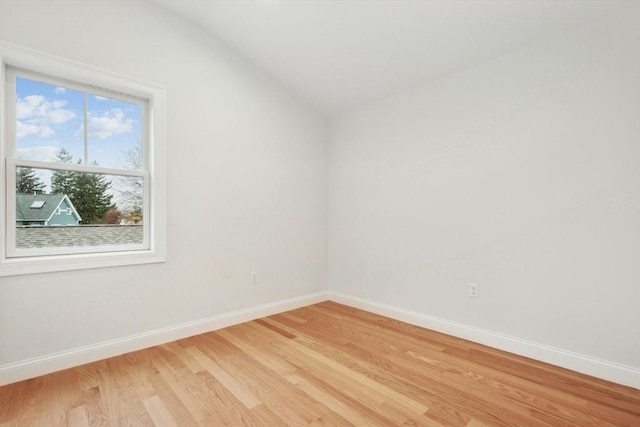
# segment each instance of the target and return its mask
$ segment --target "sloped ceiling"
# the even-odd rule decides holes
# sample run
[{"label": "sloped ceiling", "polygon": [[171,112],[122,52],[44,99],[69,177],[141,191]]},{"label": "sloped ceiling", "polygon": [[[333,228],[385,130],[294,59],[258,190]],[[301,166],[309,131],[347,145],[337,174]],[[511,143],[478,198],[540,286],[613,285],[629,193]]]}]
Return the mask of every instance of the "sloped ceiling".
[{"label": "sloped ceiling", "polygon": [[490,59],[518,47],[578,25],[630,10],[637,14],[637,1],[600,0],[510,0],[506,1],[404,0],[229,0],[151,0],[156,3],[192,21],[222,41],[256,66],[272,76],[326,116],[331,117],[379,98],[426,83]]}]

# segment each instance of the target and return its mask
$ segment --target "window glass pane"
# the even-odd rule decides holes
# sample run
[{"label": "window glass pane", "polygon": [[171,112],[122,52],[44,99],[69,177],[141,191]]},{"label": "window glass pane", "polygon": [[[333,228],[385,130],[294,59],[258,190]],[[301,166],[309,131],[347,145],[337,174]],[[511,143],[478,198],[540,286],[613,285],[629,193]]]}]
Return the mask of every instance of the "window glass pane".
[{"label": "window glass pane", "polygon": [[143,178],[133,177],[122,177],[109,175],[18,167],[16,174],[16,249],[139,244],[143,244]]},{"label": "window glass pane", "polygon": [[84,108],[83,92],[20,77],[16,77],[16,144],[17,158],[26,160],[49,161],[57,161],[56,154],[63,146],[74,159],[82,161],[84,150],[84,142],[82,131]]},{"label": "window glass pane", "polygon": [[96,95],[88,94],[87,104],[88,108],[87,125],[88,131],[89,163],[96,163],[102,167],[142,170],[142,152],[141,148],[142,134],[141,126],[142,120],[142,106]]}]

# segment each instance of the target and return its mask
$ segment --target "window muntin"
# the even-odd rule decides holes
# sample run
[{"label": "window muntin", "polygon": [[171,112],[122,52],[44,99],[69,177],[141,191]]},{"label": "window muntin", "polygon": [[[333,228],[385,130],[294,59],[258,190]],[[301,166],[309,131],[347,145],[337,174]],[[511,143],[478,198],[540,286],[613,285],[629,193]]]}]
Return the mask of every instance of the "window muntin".
[{"label": "window muntin", "polygon": [[[0,85],[0,100],[2,107],[0,118],[0,197],[4,206],[0,211],[0,276],[162,262],[166,261],[166,242],[164,120],[164,89],[159,86],[130,79],[110,72],[0,41],[0,70],[4,84]],[[29,176],[31,169],[41,174],[61,171],[109,176],[114,190],[124,181],[133,181],[143,190],[142,208],[129,216],[143,223],[143,243],[138,250],[131,245],[104,247],[86,247],[75,245],[67,248],[47,247],[40,249],[28,248],[29,254],[16,248],[16,173],[19,169]],[[42,98],[29,100],[37,104],[39,117],[50,121],[23,121],[30,127],[18,129],[18,99],[34,94],[18,95],[16,91],[17,81],[11,78],[12,73],[50,91],[50,98],[56,91],[83,97],[84,110],[78,110],[79,101],[71,99],[61,104]],[[32,155],[39,150],[47,152],[45,136],[56,130],[51,124],[72,123],[73,118],[81,116],[76,111],[70,119],[68,112],[55,110],[73,109],[81,112],[87,135],[79,139],[65,138],[74,159],[72,164],[61,164],[49,158]],[[119,145],[118,141],[94,126],[107,123],[129,123],[121,134],[137,133],[134,124],[138,123],[141,137],[131,141],[130,150],[140,156],[133,162],[111,160],[99,151]],[[18,131],[41,136],[37,141],[16,138]],[[138,108],[137,117],[131,111],[117,112],[124,106]],[[62,204],[61,213],[75,217],[74,212]],[[19,112],[21,119],[33,119],[22,108]],[[92,164],[95,159],[99,165]],[[39,188],[45,192],[51,190]]]}]

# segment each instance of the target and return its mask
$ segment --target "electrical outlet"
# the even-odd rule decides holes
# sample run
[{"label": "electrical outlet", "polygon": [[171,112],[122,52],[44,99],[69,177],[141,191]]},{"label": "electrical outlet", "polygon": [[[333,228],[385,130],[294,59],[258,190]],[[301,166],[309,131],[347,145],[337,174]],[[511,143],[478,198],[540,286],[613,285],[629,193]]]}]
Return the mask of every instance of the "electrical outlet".
[{"label": "electrical outlet", "polygon": [[478,284],[472,283],[471,282],[469,289],[469,296],[474,298],[478,298],[479,294],[478,293]]},{"label": "electrical outlet", "polygon": [[252,272],[251,275],[251,284],[257,284],[258,282],[258,272]]}]

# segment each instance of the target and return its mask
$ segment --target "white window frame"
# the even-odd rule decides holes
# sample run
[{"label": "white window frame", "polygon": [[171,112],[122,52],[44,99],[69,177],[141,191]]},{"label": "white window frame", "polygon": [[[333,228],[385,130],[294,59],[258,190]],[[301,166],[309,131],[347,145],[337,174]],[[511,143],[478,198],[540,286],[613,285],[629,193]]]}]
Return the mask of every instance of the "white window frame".
[{"label": "white window frame", "polygon": [[[166,190],[164,88],[154,84],[144,83],[97,68],[0,41],[0,68],[2,83],[0,87],[0,199],[3,207],[0,211],[0,276],[7,276],[69,270],[164,262],[166,261]],[[148,146],[143,148],[146,168],[139,172],[91,166],[20,160],[15,159],[15,118],[8,119],[7,102],[15,99],[8,90],[15,90],[12,85],[7,84],[7,67],[37,74],[35,78],[44,81],[40,75],[91,87],[91,92],[114,97],[114,94],[123,94],[146,101],[146,139]],[[127,176],[138,176],[144,178],[145,192],[143,211],[145,215],[143,244],[117,247],[74,247],[74,254],[65,253],[69,249],[51,248],[44,251],[40,249],[15,249],[15,169],[19,166]]]}]

